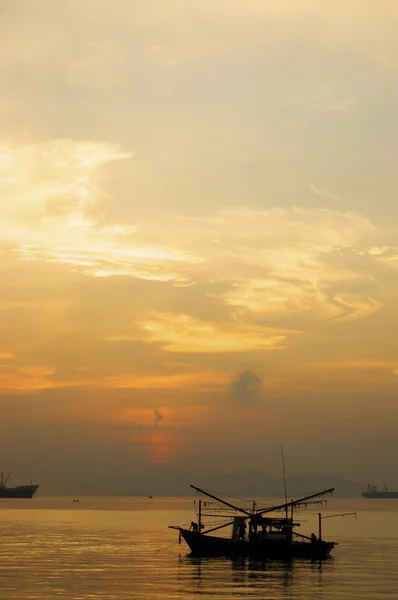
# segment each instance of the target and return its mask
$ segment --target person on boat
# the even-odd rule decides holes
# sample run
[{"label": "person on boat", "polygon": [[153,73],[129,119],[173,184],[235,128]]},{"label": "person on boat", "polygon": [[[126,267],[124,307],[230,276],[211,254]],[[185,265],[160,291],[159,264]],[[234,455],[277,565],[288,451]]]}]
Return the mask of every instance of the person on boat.
[{"label": "person on boat", "polygon": [[190,530],[192,530],[194,532],[198,532],[198,524],[192,521],[190,525]]},{"label": "person on boat", "polygon": [[267,529],[265,525],[263,525],[262,528],[261,532],[259,534],[260,539],[264,540],[265,539],[266,539],[268,534],[267,533]]},{"label": "person on boat", "polygon": [[249,541],[253,542],[257,539],[258,539],[257,529],[257,525],[255,524],[251,524],[251,525],[249,528]]},{"label": "person on boat", "polygon": [[246,525],[245,521],[242,521],[239,526],[238,532],[239,536],[239,539],[243,540],[245,539]]},{"label": "person on boat", "polygon": [[316,543],[317,541],[317,539],[315,533],[312,533],[311,536],[311,543]]}]

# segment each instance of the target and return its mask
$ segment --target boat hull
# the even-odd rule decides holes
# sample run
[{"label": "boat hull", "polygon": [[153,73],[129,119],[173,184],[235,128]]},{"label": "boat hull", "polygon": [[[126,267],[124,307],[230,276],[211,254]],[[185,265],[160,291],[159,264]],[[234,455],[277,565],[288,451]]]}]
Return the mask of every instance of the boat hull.
[{"label": "boat hull", "polygon": [[38,485],[28,485],[24,486],[19,486],[12,488],[4,487],[0,487],[0,498],[9,498],[7,499],[20,498],[27,499],[32,498],[37,491],[39,487]]},{"label": "boat hull", "polygon": [[208,557],[228,557],[232,558],[243,557],[254,557],[269,560],[287,560],[298,558],[316,560],[323,560],[327,558],[336,544],[333,542],[327,542],[318,540],[315,542],[303,542],[284,540],[258,540],[249,542],[240,540],[238,541],[232,541],[231,539],[212,536],[180,528],[180,533],[190,549],[193,556]]},{"label": "boat hull", "polygon": [[398,497],[398,492],[390,491],[382,491],[378,492],[377,491],[373,492],[364,492],[362,493],[362,497],[366,498],[375,499],[375,498],[380,499],[393,499],[393,498],[397,499]]}]

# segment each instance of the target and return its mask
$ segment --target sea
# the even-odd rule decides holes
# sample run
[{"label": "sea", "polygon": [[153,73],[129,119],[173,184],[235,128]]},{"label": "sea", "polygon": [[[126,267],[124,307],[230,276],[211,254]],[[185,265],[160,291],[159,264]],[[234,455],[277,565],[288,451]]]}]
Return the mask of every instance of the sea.
[{"label": "sea", "polygon": [[[187,600],[197,598],[232,600],[241,598],[323,600],[371,600],[389,598],[398,599],[398,500],[330,499],[322,509],[322,531],[324,539],[338,542],[331,559],[320,563],[294,560],[291,564],[250,560],[200,559],[190,557],[185,542],[179,543],[177,530],[168,529],[168,525],[185,525],[195,518],[192,498],[83,497],[74,503],[72,498],[44,497],[39,494],[31,500],[0,500],[0,533],[1,537],[0,600],[133,600]],[[298,515],[301,533],[317,532],[319,507],[310,506]]]}]

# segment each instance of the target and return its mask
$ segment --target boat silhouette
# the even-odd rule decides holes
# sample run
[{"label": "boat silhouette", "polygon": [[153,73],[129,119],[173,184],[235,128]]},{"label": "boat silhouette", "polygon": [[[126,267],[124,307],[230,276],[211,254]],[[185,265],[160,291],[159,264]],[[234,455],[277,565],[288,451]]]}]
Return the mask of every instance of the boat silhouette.
[{"label": "boat silhouette", "polygon": [[[325,502],[321,498],[333,492],[332,488],[296,499],[264,508],[257,509],[254,501],[252,510],[246,510],[191,484],[192,488],[212,499],[216,503],[199,500],[199,510],[197,514],[197,521],[192,521],[189,528],[177,526],[168,526],[179,531],[179,540],[183,539],[190,549],[193,556],[208,557],[254,557],[264,559],[288,560],[298,558],[317,560],[327,559],[337,542],[323,540],[322,535],[322,518],[327,518],[318,513],[319,532],[317,537],[313,532],[310,536],[297,533],[295,529],[301,525],[293,519],[294,510],[300,507]],[[202,520],[207,510],[207,516],[214,517],[220,517],[224,520],[222,524],[206,530]],[[232,533],[229,538],[210,534],[232,525]],[[225,507],[224,511],[234,511],[234,514],[229,513],[229,520],[225,522],[226,513],[220,515],[220,503]],[[285,512],[284,516],[270,516],[270,513]],[[208,509],[212,510],[218,514],[209,514]]]},{"label": "boat silhouette", "polygon": [[21,498],[28,499],[32,498],[37,491],[40,485],[35,485],[31,484],[27,485],[22,485],[14,487],[7,487],[6,484],[11,475],[11,471],[7,476],[4,477],[4,473],[0,473],[0,498]]},{"label": "boat silhouette", "polygon": [[362,492],[362,497],[366,498],[375,499],[389,499],[398,498],[398,492],[394,491],[390,491],[385,483],[383,483],[383,487],[381,490],[377,485],[373,484],[368,484],[366,491]]}]

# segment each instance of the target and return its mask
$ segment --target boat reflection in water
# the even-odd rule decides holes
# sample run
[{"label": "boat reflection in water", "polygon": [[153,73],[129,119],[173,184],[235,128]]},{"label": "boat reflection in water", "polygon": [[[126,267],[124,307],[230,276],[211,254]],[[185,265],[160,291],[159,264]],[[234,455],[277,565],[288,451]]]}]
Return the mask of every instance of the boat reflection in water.
[{"label": "boat reflection in water", "polygon": [[[296,561],[271,561],[249,558],[240,558],[231,560],[224,558],[206,558],[189,555],[180,558],[179,564],[180,568],[178,578],[187,586],[187,582],[192,593],[208,596],[215,587],[223,590],[223,595],[228,598],[236,595],[237,590],[252,595],[254,589],[273,591],[287,590],[291,585],[295,583],[296,577],[302,577],[302,571],[295,572]],[[306,564],[311,568],[308,564],[301,561],[301,565]]]},{"label": "boat reflection in water", "polygon": [[[302,506],[323,502],[322,498],[333,492],[334,488],[265,508],[257,508],[254,502],[251,510],[244,509],[192,485],[195,490],[214,500],[216,502],[199,501],[198,521],[192,521],[189,529],[179,526],[169,526],[179,531],[180,539],[184,539],[191,551],[192,556],[201,557],[226,557],[234,559],[245,557],[253,559],[289,561],[295,559],[325,560],[337,543],[331,541],[325,541],[322,537],[322,516],[319,512],[319,526],[318,537],[313,533],[309,536],[294,531],[301,524],[293,519],[294,510]],[[224,520],[221,524],[206,529],[203,520],[205,516]],[[209,535],[227,527],[233,527],[230,537],[221,537],[217,535]],[[286,512],[283,517],[269,515],[281,511]],[[220,503],[224,507],[220,513]]]}]

